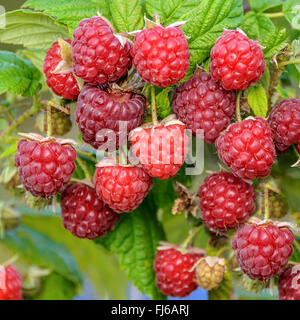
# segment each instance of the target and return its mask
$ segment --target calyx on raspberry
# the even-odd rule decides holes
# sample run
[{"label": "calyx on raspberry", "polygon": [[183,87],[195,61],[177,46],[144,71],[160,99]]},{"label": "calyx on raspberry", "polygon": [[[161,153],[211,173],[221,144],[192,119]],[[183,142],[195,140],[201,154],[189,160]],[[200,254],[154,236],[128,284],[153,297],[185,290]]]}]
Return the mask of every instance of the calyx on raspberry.
[{"label": "calyx on raspberry", "polygon": [[205,178],[204,182],[199,189],[198,194],[200,198],[200,202],[201,214],[203,218],[203,221],[208,228],[223,231],[233,228],[245,222],[255,211],[255,203],[256,195],[255,191],[250,184],[228,172],[224,172],[214,173]]},{"label": "calyx on raspberry", "polygon": [[72,54],[75,74],[86,82],[94,84],[105,84],[117,81],[121,77],[125,75],[131,67],[132,63],[130,54],[131,42],[126,38],[116,34],[111,24],[103,17],[95,16],[90,18],[82,20],[74,31],[72,45],[73,49]]},{"label": "calyx on raspberry", "polygon": [[2,268],[0,268],[1,278],[0,295],[0,300],[22,300],[22,279],[15,266],[11,265],[7,265]]},{"label": "calyx on raspberry", "polygon": [[72,74],[72,60],[67,58],[68,55],[63,53],[62,51],[70,46],[71,40],[67,39],[63,40],[59,38],[59,41],[53,43],[51,48],[49,49],[47,53],[44,61],[43,70],[46,76],[46,80],[47,84],[52,90],[55,94],[62,97],[66,99],[75,100],[79,94],[80,90],[76,77]]},{"label": "calyx on raspberry", "polygon": [[204,133],[204,141],[208,143],[213,143],[218,136],[220,132],[224,130],[230,123],[234,115],[236,103],[235,95],[233,91],[226,91],[205,72],[201,72],[200,74],[196,75],[184,83],[178,86],[173,96],[172,104],[172,108],[179,120],[186,124],[188,129],[192,129],[193,135],[197,135],[197,130],[203,129]]},{"label": "calyx on raspberry", "polygon": [[195,270],[196,279],[196,283],[204,289],[209,290],[216,288],[222,282],[224,275],[226,266],[225,263],[225,259],[217,257],[208,256],[200,259],[194,266]]},{"label": "calyx on raspberry", "polygon": [[266,64],[264,60],[264,55],[260,45],[256,42],[248,38],[243,32],[236,30],[225,30],[221,36],[217,40],[211,51],[210,56],[211,57],[210,64],[212,78],[216,81],[220,81],[223,88],[227,90],[244,90],[252,84],[259,80],[264,72]]},{"label": "calyx on raspberry", "polygon": [[184,78],[189,67],[189,61],[190,55],[188,49],[188,44],[185,36],[182,30],[176,24],[166,27],[153,23],[147,28],[147,22],[144,30],[135,32],[134,44],[131,51],[134,66],[143,80],[160,87],[167,87],[178,82],[180,80]]},{"label": "calyx on raspberry", "polygon": [[63,191],[61,197],[61,204],[63,224],[65,228],[78,238],[83,238],[94,239],[98,237],[102,237],[113,228],[115,224],[119,219],[120,215],[116,213],[101,200],[97,196],[95,189],[85,184],[79,183],[74,184],[69,184]]},{"label": "calyx on raspberry", "polygon": [[267,121],[259,117],[248,118],[240,122],[230,125],[227,130],[222,132],[215,142],[218,152],[219,157],[227,166],[231,168],[234,174],[242,178],[246,179],[263,178],[268,176],[270,172],[276,155],[275,148],[272,138],[272,133]]},{"label": "calyx on raspberry", "polygon": [[300,144],[300,99],[285,99],[279,102],[272,110],[268,118],[268,122],[272,131],[274,138],[275,146],[279,152],[283,152],[287,150],[291,144]]},{"label": "calyx on raspberry", "polygon": [[203,252],[201,249],[193,248],[187,250],[186,253],[182,253],[179,247],[174,245],[164,244],[162,246],[158,247],[154,263],[154,270],[156,274],[156,285],[163,294],[174,297],[186,297],[197,288],[197,284],[195,281],[195,271],[193,267],[198,260],[203,257]]},{"label": "calyx on raspberry", "polygon": [[140,205],[151,189],[153,185],[152,179],[142,168],[137,166],[117,164],[112,160],[108,158],[105,158],[98,163],[94,178],[95,187],[98,197],[117,213],[129,212],[135,209]]},{"label": "calyx on raspberry", "polygon": [[69,144],[73,142],[72,140],[66,139],[56,139],[52,137],[45,138],[36,134],[22,134],[21,135],[26,138],[19,141],[17,149],[19,150],[15,156],[15,165],[18,169],[18,173],[21,181],[24,186],[32,195],[47,198],[56,194],[61,190],[64,185],[68,183],[75,169],[76,150]]},{"label": "calyx on raspberry", "polygon": [[279,294],[279,300],[300,300],[300,264],[298,264],[293,266],[285,269],[280,273],[279,278],[278,286]]},{"label": "calyx on raspberry", "polygon": [[[124,92],[106,89],[88,84],[86,84],[79,95],[75,116],[80,131],[81,131],[83,140],[91,145],[95,148],[109,149],[109,151],[115,151],[121,145],[127,143],[127,134],[132,130],[141,124],[146,107],[146,99],[142,95],[131,92]],[[124,136],[120,144],[120,135]]]},{"label": "calyx on raspberry", "polygon": [[167,179],[176,175],[180,168],[184,163],[185,156],[188,152],[188,148],[189,138],[185,132],[186,126],[178,120],[169,120],[166,117],[166,121],[155,126],[145,127],[146,128],[141,127],[131,131],[130,136],[133,154],[137,157],[144,170],[152,177],[157,177],[161,179]]},{"label": "calyx on raspberry", "polygon": [[252,279],[256,279],[262,281],[272,278],[281,271],[284,266],[287,265],[289,257],[290,257],[293,251],[292,245],[294,240],[294,235],[286,226],[270,221],[260,221],[262,222],[247,224],[239,229],[233,239],[232,243],[232,247],[235,251],[237,260],[243,272],[247,274]]}]

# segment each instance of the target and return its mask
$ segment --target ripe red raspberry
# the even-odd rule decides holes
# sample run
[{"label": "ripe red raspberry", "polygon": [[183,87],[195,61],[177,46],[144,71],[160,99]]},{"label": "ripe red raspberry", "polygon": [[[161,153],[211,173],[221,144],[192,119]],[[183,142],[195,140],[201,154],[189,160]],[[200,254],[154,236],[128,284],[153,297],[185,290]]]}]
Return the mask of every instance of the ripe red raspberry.
[{"label": "ripe red raspberry", "polygon": [[282,300],[300,300],[300,267],[299,265],[295,265],[295,266],[287,268],[282,271],[279,276],[278,288],[279,292],[279,299]]},{"label": "ripe red raspberry", "polygon": [[[80,91],[76,80],[74,76],[71,72],[67,73],[53,73],[58,64],[63,60],[60,53],[60,47],[58,42],[54,42],[50,48],[47,53],[44,61],[43,70],[46,76],[46,80],[47,84],[52,90],[55,94],[64,98],[72,100],[76,99]],[[65,39],[66,42],[71,43],[71,40]]]},{"label": "ripe red raspberry", "polygon": [[201,215],[206,226],[210,229],[214,229],[222,231],[233,228],[243,223],[248,219],[250,215],[254,213],[256,195],[255,191],[250,184],[228,172],[221,172],[212,174],[205,178],[204,182],[199,189],[198,193],[200,200]]},{"label": "ripe red raspberry", "polygon": [[61,197],[61,202],[62,216],[64,227],[77,237],[82,238],[94,239],[98,237],[102,237],[113,228],[115,224],[119,219],[120,216],[111,209],[98,198],[95,189],[83,184],[69,184],[63,191]]},{"label": "ripe red raspberry", "polygon": [[130,133],[130,138],[132,142],[132,150],[134,154],[138,159],[144,170],[152,177],[157,177],[161,179],[167,179],[176,175],[180,168],[184,163],[185,156],[188,152],[188,147],[189,139],[185,132],[186,126],[177,121],[171,121],[163,125],[147,128],[137,128]]},{"label": "ripe red raspberry", "polygon": [[233,173],[242,178],[246,179],[263,178],[269,175],[276,154],[274,144],[272,138],[272,134],[267,121],[259,117],[253,118],[254,119],[249,118],[239,123],[235,123],[229,126],[226,131],[222,132],[216,141],[216,146],[218,150],[219,158],[228,166],[232,169]]},{"label": "ripe red raspberry", "polygon": [[188,49],[188,43],[182,30],[176,27],[168,27],[156,26],[156,27],[140,31],[135,37],[135,41],[131,51],[134,66],[140,75],[144,80],[160,87],[167,87],[178,82],[180,80],[184,78],[189,67],[189,59],[190,55]]},{"label": "ripe red raspberry", "polygon": [[156,253],[154,264],[154,270],[156,274],[156,285],[163,294],[174,297],[186,297],[193,291],[198,287],[195,281],[195,270],[191,270],[195,264],[199,259],[203,257],[203,254],[186,251],[188,252],[186,254],[182,254],[179,249],[170,247],[171,248],[165,247],[167,248],[158,249]]},{"label": "ripe red raspberry", "polygon": [[221,131],[225,129],[230,123],[234,115],[236,102],[235,101],[235,95],[233,91],[226,91],[217,83],[213,80],[209,74],[203,72],[199,75],[195,76],[179,86],[176,90],[173,97],[172,106],[174,112],[180,121],[186,124],[192,131],[195,136],[197,130],[203,129],[204,133],[204,141],[208,143],[213,143]]},{"label": "ripe red raspberry", "polygon": [[18,169],[18,173],[21,181],[26,189],[33,195],[45,198],[52,196],[58,193],[66,183],[68,183],[75,169],[76,150],[72,146],[65,144],[61,144],[53,140],[30,141],[23,139],[18,144],[18,152],[15,157],[15,165]]},{"label": "ripe red raspberry", "polygon": [[[133,93],[116,93],[105,91],[98,87],[86,84],[79,95],[75,116],[80,131],[81,131],[83,140],[91,145],[95,148],[107,148],[106,143],[109,138],[108,144],[111,152],[117,149],[119,145],[119,135],[126,124],[126,141],[121,141],[120,145],[121,145],[127,142],[127,134],[133,129],[137,127],[141,124],[146,107],[146,99],[141,95]],[[116,133],[116,141],[109,139],[112,133],[114,138]]]},{"label": "ripe red raspberry", "polygon": [[12,265],[7,265],[9,266],[1,267],[0,270],[0,300],[22,300],[22,279],[16,268]]},{"label": "ripe red raspberry", "polygon": [[224,89],[229,90],[244,90],[252,84],[258,81],[264,72],[265,68],[264,54],[259,44],[253,40],[250,39],[241,32],[233,30],[226,30],[217,40],[211,51],[210,57],[211,57],[210,65],[212,78],[217,81],[220,81]]},{"label": "ripe red raspberry", "polygon": [[270,222],[262,222],[258,224],[248,224],[239,229],[233,239],[232,244],[233,249],[236,251],[236,258],[243,272],[247,274],[252,279],[256,279],[261,281],[273,278],[288,262],[288,260],[293,251],[292,244],[294,240],[294,235],[287,227],[279,227],[269,221]]},{"label": "ripe red raspberry", "polygon": [[277,149],[281,152],[286,151],[290,145],[296,143],[300,143],[300,99],[286,99],[279,102],[272,110],[268,118],[268,122],[273,133],[275,144]]},{"label": "ripe red raspberry", "polygon": [[125,212],[129,212],[137,208],[142,202],[152,187],[153,184],[152,179],[142,168],[136,166],[108,165],[101,166],[101,162],[99,167],[97,167],[94,179],[96,192],[99,198],[115,211],[119,213]]},{"label": "ripe red raspberry", "polygon": [[125,43],[121,43],[110,23],[102,17],[95,16],[88,19],[83,19],[73,33],[72,48],[73,46],[72,56],[75,74],[86,82],[96,84],[105,84],[109,82],[114,82],[126,74],[131,67],[132,63],[130,53],[131,45],[129,41],[124,38]]}]

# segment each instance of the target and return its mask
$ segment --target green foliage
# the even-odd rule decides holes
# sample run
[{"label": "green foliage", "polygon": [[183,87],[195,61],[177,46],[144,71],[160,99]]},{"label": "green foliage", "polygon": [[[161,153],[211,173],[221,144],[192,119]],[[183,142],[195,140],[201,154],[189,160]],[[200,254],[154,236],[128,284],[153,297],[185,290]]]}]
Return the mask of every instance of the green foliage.
[{"label": "green foliage", "polygon": [[249,2],[251,6],[252,9],[257,12],[262,12],[268,9],[279,6],[283,3],[283,0],[249,0]]},{"label": "green foliage", "polygon": [[125,271],[128,278],[141,292],[150,296],[154,299],[164,299],[164,297],[158,290],[155,285],[155,276],[153,268],[153,262],[157,246],[159,241],[164,239],[164,234],[160,224],[156,218],[157,207],[154,202],[151,193],[137,209],[130,213],[124,213],[112,232],[109,233],[106,237],[98,241],[113,252],[118,254],[118,256],[121,268]]},{"label": "green foliage", "polygon": [[[58,37],[64,38],[68,38],[68,33],[65,28],[56,24],[54,19],[41,13],[33,12],[26,10],[18,10],[9,12],[5,13],[6,25],[6,29],[0,29],[0,42],[9,44],[22,45],[27,48],[44,49],[50,48],[53,42],[57,40]],[[50,3],[57,3],[54,1]]]},{"label": "green foliage", "polygon": [[42,0],[29,0],[24,3],[23,7],[45,12],[45,13],[50,15],[56,17],[57,21],[69,27],[70,31],[74,30],[82,19],[91,17],[96,16],[98,12],[108,19],[110,19],[109,6],[108,7],[109,0],[58,0],[54,1]]},{"label": "green foliage", "polygon": [[265,90],[262,85],[257,85],[259,86],[251,86],[248,90],[248,102],[255,116],[266,117],[268,110],[268,103],[266,94]]},{"label": "green foliage", "polygon": [[30,61],[23,59],[19,57],[14,53],[7,51],[0,51],[0,94],[1,94],[7,91],[24,96],[31,96],[35,94],[39,89],[39,83],[41,76],[40,72],[38,71]]},{"label": "green foliage", "polygon": [[286,18],[291,24],[294,29],[300,30],[300,4],[299,0],[288,0],[284,2],[282,7],[283,11],[284,14]]},{"label": "green foliage", "polygon": [[182,28],[188,38],[189,50],[191,55],[190,62],[190,67],[188,75],[191,75],[197,64],[202,63],[209,56],[210,51],[216,40],[222,33],[226,29],[234,29],[240,25],[242,21],[243,9],[242,4],[242,0],[217,0],[213,1],[209,0],[202,0],[196,11],[191,11],[187,17],[188,21]]},{"label": "green foliage", "polygon": [[34,49],[23,49],[25,50],[20,50],[19,55],[20,55],[24,58],[30,60],[34,65],[40,72],[43,72],[43,66],[46,53],[44,50]]},{"label": "green foliage", "polygon": [[170,97],[169,97],[171,89],[170,87],[168,88],[166,88],[160,91],[156,96],[157,114],[159,118],[163,119],[167,117],[171,112],[170,101]]}]

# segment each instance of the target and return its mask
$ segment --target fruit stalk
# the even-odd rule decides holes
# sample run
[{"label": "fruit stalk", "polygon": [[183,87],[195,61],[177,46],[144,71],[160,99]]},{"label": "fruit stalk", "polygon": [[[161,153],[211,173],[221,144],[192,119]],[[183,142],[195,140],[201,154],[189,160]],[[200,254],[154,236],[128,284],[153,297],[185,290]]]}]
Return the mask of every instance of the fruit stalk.
[{"label": "fruit stalk", "polygon": [[47,135],[49,138],[52,134],[52,118],[51,109],[51,105],[48,104],[46,109],[47,115]]},{"label": "fruit stalk", "polygon": [[201,225],[195,228],[184,241],[182,245],[183,252],[184,250],[185,252],[188,247],[192,242],[201,230],[203,228],[203,224],[201,224]]},{"label": "fruit stalk", "polygon": [[151,106],[152,118],[152,122],[154,126],[158,124],[157,114],[156,107],[156,102],[155,91],[155,87],[153,86],[151,86]]},{"label": "fruit stalk", "polygon": [[239,91],[237,92],[236,103],[236,119],[238,122],[242,122],[242,120],[240,110],[240,100],[242,92],[243,91]]},{"label": "fruit stalk", "polygon": [[83,160],[78,156],[76,159],[77,162],[83,171],[87,179],[92,182],[92,178],[88,168],[87,167]]}]

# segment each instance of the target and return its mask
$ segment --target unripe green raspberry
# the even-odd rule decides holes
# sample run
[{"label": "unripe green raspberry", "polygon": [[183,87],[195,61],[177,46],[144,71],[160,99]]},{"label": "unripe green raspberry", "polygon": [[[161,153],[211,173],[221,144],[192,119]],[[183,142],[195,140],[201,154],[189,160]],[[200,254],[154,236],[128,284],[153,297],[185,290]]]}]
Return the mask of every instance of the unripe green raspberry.
[{"label": "unripe green raspberry", "polygon": [[196,283],[204,289],[206,290],[210,290],[215,288],[220,284],[223,279],[225,270],[225,259],[221,258],[208,256],[201,259],[199,261],[196,266]]},{"label": "unripe green raspberry", "polygon": [[[284,198],[279,194],[271,190],[268,190],[269,204],[269,210],[270,218],[276,219],[280,219],[288,213],[288,207],[286,202]],[[264,197],[261,197],[261,203],[260,208],[261,206],[261,213],[263,217],[265,212],[264,201]]]},{"label": "unripe green raspberry", "polygon": [[[52,112],[52,135],[57,136],[62,136],[68,133],[72,127],[72,123],[69,116],[66,114],[57,110],[53,109]],[[36,121],[36,125],[42,133],[46,134],[47,132],[47,114],[46,112],[42,112],[37,116]]]}]

